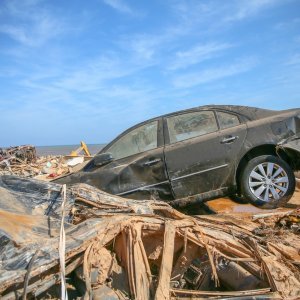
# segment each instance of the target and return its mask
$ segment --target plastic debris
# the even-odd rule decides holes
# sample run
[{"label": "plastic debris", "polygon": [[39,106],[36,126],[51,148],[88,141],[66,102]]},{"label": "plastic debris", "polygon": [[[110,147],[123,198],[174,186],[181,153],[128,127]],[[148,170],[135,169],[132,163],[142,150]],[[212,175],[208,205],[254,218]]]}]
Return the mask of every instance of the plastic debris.
[{"label": "plastic debris", "polygon": [[5,149],[0,149],[0,175],[16,175],[29,178],[37,177],[44,180],[49,180],[68,173],[72,172],[72,167],[76,166],[77,168],[84,161],[84,157],[76,157],[69,160],[69,158],[64,156],[45,156],[37,157],[36,150],[34,146],[18,146]]},{"label": "plastic debris", "polygon": [[79,164],[82,164],[84,161],[84,157],[75,157],[73,158],[68,160],[67,163],[68,166],[75,166]]},{"label": "plastic debris", "polygon": [[[64,250],[66,288],[70,298],[83,297],[93,299],[185,299],[194,298],[249,299],[257,298],[262,299],[295,299],[300,297],[300,237],[291,227],[299,222],[299,210],[291,210],[283,214],[269,214],[255,219],[239,215],[212,215],[192,217],[185,215],[174,209],[164,202],[131,200],[111,195],[85,184],[77,184],[67,187],[58,184],[13,176],[0,176],[0,291],[1,299],[16,299],[23,296],[30,298],[62,298],[60,256],[59,248]],[[62,235],[61,224],[63,224],[64,235]]]}]

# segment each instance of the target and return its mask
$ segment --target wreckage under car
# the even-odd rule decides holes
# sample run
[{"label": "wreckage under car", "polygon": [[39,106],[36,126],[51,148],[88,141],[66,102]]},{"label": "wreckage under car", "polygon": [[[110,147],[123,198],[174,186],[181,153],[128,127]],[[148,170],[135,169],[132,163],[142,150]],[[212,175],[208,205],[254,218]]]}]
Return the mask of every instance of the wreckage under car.
[{"label": "wreckage under car", "polygon": [[293,194],[295,187],[295,178],[293,172],[300,169],[300,109],[293,109],[277,111],[241,106],[221,106],[213,105],[199,107],[164,115],[141,123],[127,130],[121,134],[103,149],[80,171],[55,180],[59,183],[85,183],[99,188],[111,194],[137,199],[157,199],[168,200],[173,205],[181,206],[226,195],[239,195],[257,206],[268,208],[274,208],[285,204]]},{"label": "wreckage under car", "polygon": [[85,184],[76,184],[68,186],[32,179],[6,175],[0,177],[0,300],[29,299],[90,299],[117,300],[134,299],[138,300],[213,299],[299,299],[300,295],[300,222],[300,210],[286,210],[250,216],[244,214],[218,215],[191,217],[183,214],[161,201],[138,201],[111,195]]}]

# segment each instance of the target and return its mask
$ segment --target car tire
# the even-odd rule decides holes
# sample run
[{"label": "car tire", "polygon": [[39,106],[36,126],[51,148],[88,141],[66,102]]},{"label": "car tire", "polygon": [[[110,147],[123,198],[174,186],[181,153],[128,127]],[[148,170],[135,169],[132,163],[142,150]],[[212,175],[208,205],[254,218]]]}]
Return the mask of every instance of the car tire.
[{"label": "car tire", "polygon": [[249,161],[242,172],[241,183],[241,190],[244,197],[251,203],[258,207],[265,208],[274,208],[285,205],[293,195],[295,188],[295,176],[290,166],[283,160],[278,157],[271,155],[264,155],[253,158]]}]

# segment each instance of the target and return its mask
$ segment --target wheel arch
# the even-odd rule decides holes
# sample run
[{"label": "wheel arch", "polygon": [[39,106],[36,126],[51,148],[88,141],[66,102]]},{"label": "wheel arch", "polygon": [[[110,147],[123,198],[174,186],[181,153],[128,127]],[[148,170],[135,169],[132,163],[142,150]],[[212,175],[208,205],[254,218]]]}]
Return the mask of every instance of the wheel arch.
[{"label": "wheel arch", "polygon": [[240,189],[240,181],[243,169],[244,169],[248,161],[249,161],[255,157],[263,155],[273,155],[278,157],[282,159],[286,162],[292,167],[292,162],[288,155],[282,150],[281,149],[277,149],[276,144],[263,144],[265,145],[261,145],[254,147],[244,154],[244,155],[239,162],[235,175],[235,181],[238,194],[241,192]]}]

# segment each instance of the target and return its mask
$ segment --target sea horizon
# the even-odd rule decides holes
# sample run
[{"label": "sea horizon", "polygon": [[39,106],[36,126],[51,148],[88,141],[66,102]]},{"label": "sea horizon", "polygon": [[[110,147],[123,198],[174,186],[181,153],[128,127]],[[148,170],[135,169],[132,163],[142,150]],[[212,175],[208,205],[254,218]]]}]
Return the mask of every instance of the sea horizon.
[{"label": "sea horizon", "polygon": [[[80,147],[80,144],[72,144],[70,145],[55,145],[39,146],[35,146],[36,150],[38,156],[57,155],[67,155],[69,154]],[[100,151],[106,144],[104,143],[102,144],[87,144],[87,146],[92,156],[93,155],[94,155]]]}]

